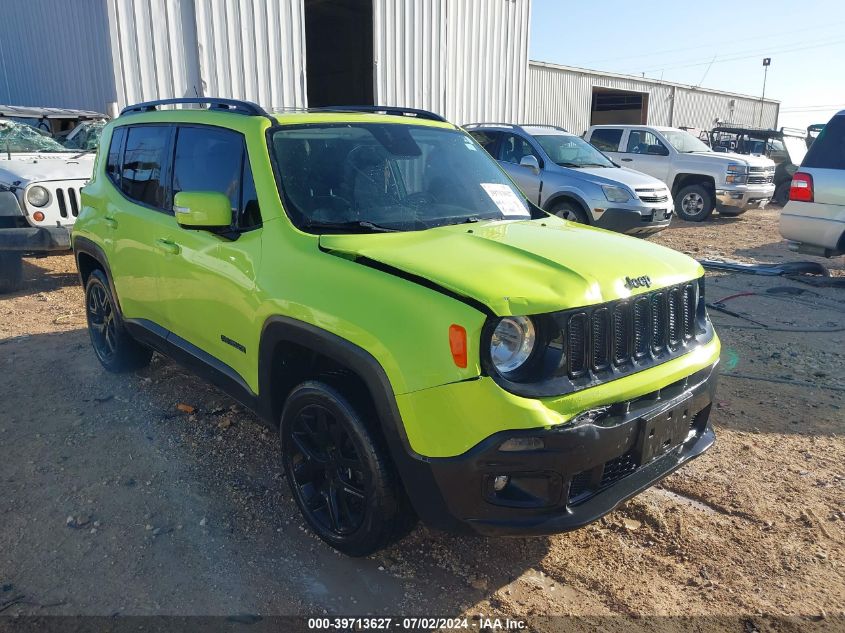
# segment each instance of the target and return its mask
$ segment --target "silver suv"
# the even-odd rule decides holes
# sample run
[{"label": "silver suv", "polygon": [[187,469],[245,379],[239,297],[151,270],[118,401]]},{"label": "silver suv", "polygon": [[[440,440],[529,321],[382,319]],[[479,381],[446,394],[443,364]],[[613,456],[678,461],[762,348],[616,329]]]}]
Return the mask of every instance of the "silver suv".
[{"label": "silver suv", "polygon": [[629,234],[644,235],[656,233],[670,224],[674,201],[666,185],[654,177],[619,166],[587,142],[559,127],[543,125],[518,125],[495,123],[476,123],[463,126],[503,167],[531,201],[543,209],[568,220]]},{"label": "silver suv", "polygon": [[845,253],[845,109],[833,117],[820,133],[807,152],[798,171],[793,175],[788,201],[781,214],[780,221],[780,234],[789,241],[790,249],[809,254],[830,257]]}]

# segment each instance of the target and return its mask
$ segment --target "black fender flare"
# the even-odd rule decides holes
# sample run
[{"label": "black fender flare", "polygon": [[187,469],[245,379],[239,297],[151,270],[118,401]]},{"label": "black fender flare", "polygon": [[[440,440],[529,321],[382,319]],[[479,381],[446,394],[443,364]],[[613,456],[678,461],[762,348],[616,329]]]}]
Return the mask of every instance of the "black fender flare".
[{"label": "black fender flare", "polygon": [[395,466],[416,512],[421,517],[435,523],[441,518],[445,504],[429,465],[429,459],[414,452],[410,445],[389,378],[378,360],[363,348],[335,334],[308,323],[284,316],[276,315],[268,318],[263,325],[259,347],[259,375],[260,415],[266,420],[278,425],[278,412],[273,410],[272,366],[277,345],[284,342],[294,343],[326,357],[354,372],[365,384],[375,408],[380,428]]},{"label": "black fender flare", "polygon": [[114,299],[116,309],[120,318],[123,319],[123,315],[120,304],[120,300],[116,291],[114,284],[114,280],[107,257],[104,250],[96,243],[88,238],[80,236],[72,237],[72,247],[79,277],[81,285],[85,288],[85,283],[79,261],[79,255],[84,254],[92,258],[99,263],[105,272],[111,293]]}]

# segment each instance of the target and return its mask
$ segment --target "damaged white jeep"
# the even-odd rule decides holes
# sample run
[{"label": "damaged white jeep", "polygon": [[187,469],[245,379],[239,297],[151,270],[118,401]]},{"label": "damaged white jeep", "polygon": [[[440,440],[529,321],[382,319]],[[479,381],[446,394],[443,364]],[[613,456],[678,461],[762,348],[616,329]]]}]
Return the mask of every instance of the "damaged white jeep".
[{"label": "damaged white jeep", "polygon": [[91,178],[96,150],[69,149],[31,126],[8,118],[0,118],[0,293],[16,291],[23,284],[22,257],[47,255],[70,250],[70,230],[81,209],[80,189]]}]

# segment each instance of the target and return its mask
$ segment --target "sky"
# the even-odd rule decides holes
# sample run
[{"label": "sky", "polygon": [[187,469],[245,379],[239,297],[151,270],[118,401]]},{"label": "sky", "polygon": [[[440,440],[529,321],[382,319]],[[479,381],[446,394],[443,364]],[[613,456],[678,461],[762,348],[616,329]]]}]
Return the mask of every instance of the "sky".
[{"label": "sky", "polygon": [[836,112],[845,108],[845,2],[841,0],[806,0],[802,2],[778,0],[704,0],[646,1],[604,0],[600,2],[579,0],[533,0],[529,58],[535,60],[646,77],[761,97],[764,77],[763,57],[771,57],[764,96],[781,101],[778,126],[805,128],[811,123],[826,123]]}]

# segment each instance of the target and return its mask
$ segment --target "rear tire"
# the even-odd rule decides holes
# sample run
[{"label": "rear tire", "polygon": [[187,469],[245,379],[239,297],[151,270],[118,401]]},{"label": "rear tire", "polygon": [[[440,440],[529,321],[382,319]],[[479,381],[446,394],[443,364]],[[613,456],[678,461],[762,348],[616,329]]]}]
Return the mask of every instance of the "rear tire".
[{"label": "rear tire", "polygon": [[133,339],[126,330],[118,312],[106,275],[98,268],[91,272],[85,287],[85,305],[89,333],[96,356],[106,370],[115,373],[122,373],[136,370],[148,365],[152,355],[152,350]]},{"label": "rear tire", "polygon": [[367,427],[362,408],[354,405],[339,389],[319,381],[306,381],[294,389],[286,400],[281,419],[282,460],[287,479],[297,505],[312,531],[332,547],[349,556],[365,556],[388,545],[405,533],[409,523],[409,512],[404,501],[404,492],[381,438]]},{"label": "rear tire", "polygon": [[23,286],[23,277],[22,254],[18,252],[0,252],[0,294],[15,292]]},{"label": "rear tire", "polygon": [[712,193],[704,187],[700,185],[690,185],[680,189],[675,198],[675,207],[676,215],[683,220],[694,222],[701,222],[708,218],[712,213],[715,207],[715,203]]},{"label": "rear tire", "polygon": [[584,211],[578,204],[568,201],[563,201],[556,204],[550,209],[551,213],[563,219],[573,222],[583,224],[590,224],[587,214]]}]

